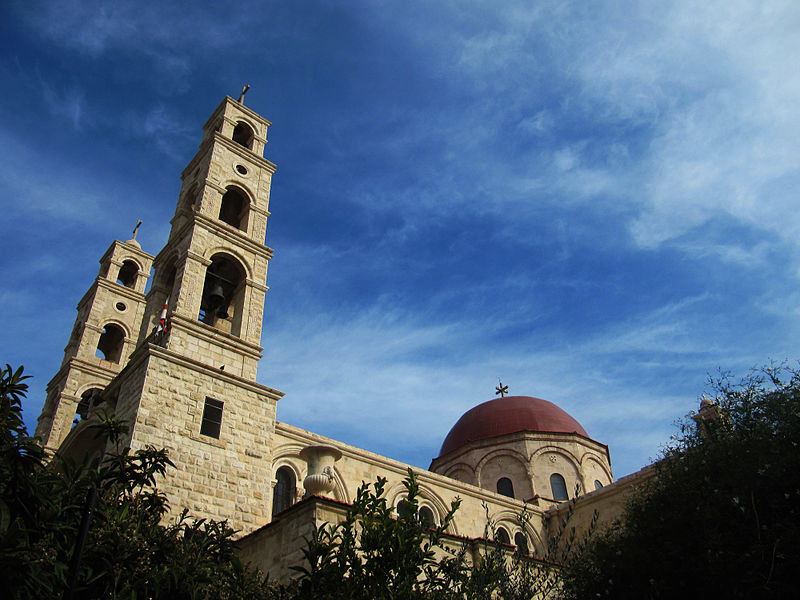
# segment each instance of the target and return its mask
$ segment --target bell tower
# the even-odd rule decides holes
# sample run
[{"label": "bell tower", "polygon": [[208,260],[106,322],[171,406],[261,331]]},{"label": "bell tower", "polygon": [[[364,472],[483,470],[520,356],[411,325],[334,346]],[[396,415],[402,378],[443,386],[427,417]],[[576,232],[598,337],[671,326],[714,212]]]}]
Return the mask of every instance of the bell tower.
[{"label": "bell tower", "polygon": [[164,304],[168,300],[171,326],[164,342],[165,347],[252,380],[256,377],[256,363],[261,356],[259,347],[266,286],[267,266],[273,251],[264,246],[267,223],[271,180],[276,165],[262,158],[269,122],[234,100],[226,98],[206,123],[199,151],[183,172],[183,182],[168,241],[154,261],[155,274],[139,339],[143,341],[151,337]]},{"label": "bell tower", "polygon": [[[127,444],[134,451],[149,445],[165,449],[178,468],[169,470],[159,489],[168,495],[174,515],[186,508],[197,518],[227,519],[234,528],[248,532],[267,523],[271,515],[272,451],[277,400],[284,394],[256,382],[257,364],[262,355],[260,342],[268,263],[274,252],[265,246],[271,179],[277,167],[262,156],[270,123],[241,103],[227,96],[208,119],[199,149],[182,174],[182,185],[166,245],[152,260],[153,276],[150,289],[142,299],[136,331],[130,333],[130,347],[137,340],[124,368],[108,371],[101,397],[103,408],[128,424]],[[61,453],[88,447],[89,428],[78,425],[61,446]],[[159,323],[166,305],[165,326]]]},{"label": "bell tower", "polygon": [[145,306],[145,287],[150,274],[153,256],[143,251],[135,238],[135,229],[133,238],[125,242],[114,241],[101,259],[99,274],[77,306],[78,313],[59,371],[48,384],[46,401],[36,429],[36,437],[50,450],[57,449],[76,424],[87,417],[92,406],[100,400],[99,394],[121,370],[135,346]]}]

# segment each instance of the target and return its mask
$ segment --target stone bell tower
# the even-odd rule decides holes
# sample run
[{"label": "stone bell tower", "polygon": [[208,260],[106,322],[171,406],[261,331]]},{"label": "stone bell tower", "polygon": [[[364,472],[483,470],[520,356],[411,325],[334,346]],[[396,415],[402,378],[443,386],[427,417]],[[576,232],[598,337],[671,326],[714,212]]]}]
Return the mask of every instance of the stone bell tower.
[{"label": "stone bell tower", "polygon": [[119,372],[134,349],[145,306],[145,287],[150,274],[153,257],[142,250],[135,238],[125,242],[114,241],[100,261],[100,273],[77,306],[78,313],[59,371],[48,384],[46,401],[36,429],[36,437],[50,450],[56,450],[79,421],[86,418],[91,407],[100,400],[99,394]]},{"label": "stone bell tower", "polygon": [[[256,382],[257,364],[262,352],[260,341],[268,262],[274,252],[265,246],[271,179],[276,167],[262,156],[270,123],[241,103],[226,96],[205,125],[199,150],[182,174],[182,186],[167,243],[152,261],[153,282],[145,297],[141,292],[138,330],[129,336],[139,339],[124,368],[108,373],[101,406],[129,424],[127,443],[133,451],[149,445],[165,449],[178,468],[169,470],[159,488],[168,495],[174,515],[186,507],[194,517],[228,519],[233,527],[245,533],[268,522],[271,511],[271,468],[276,405],[282,393]],[[82,448],[85,444],[73,441],[83,433],[76,427],[64,446]],[[167,305],[166,327],[159,327],[160,315]]]}]

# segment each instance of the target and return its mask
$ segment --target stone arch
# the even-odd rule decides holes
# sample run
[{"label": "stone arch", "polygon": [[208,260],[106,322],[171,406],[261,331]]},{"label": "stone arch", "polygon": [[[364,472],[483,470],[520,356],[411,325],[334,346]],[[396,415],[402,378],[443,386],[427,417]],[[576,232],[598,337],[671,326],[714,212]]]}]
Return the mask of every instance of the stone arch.
[{"label": "stone arch", "polygon": [[226,186],[225,190],[220,199],[219,211],[217,218],[221,221],[244,232],[247,232],[253,203],[251,196],[244,190],[242,185],[238,183]]},{"label": "stone arch", "polygon": [[286,455],[273,460],[272,470],[273,480],[278,468],[285,467],[292,471],[294,475],[296,484],[295,501],[298,501],[302,496],[302,482],[304,478],[304,470],[300,468],[297,462],[298,461],[302,462],[296,454],[292,455]]},{"label": "stone arch", "polygon": [[[469,484],[477,486],[477,479],[473,467],[463,462],[450,466],[444,474],[447,477]],[[460,472],[462,472],[467,476],[464,478],[460,478],[455,475]]]},{"label": "stone arch", "polygon": [[518,512],[506,509],[502,509],[494,513],[490,516],[490,520],[497,526],[506,526],[513,544],[516,533],[520,532],[525,535],[529,543],[529,550],[539,556],[544,556],[546,549],[546,545],[534,526],[531,521],[535,515],[528,512],[529,517],[524,523],[520,521]]},{"label": "stone arch", "polygon": [[534,451],[529,457],[532,464],[536,459],[545,454],[550,453],[559,454],[570,460],[571,463],[577,467],[580,463],[580,461],[577,456],[568,450],[560,446],[552,445],[545,445]]},{"label": "stone arch", "polygon": [[138,281],[139,274],[143,269],[142,263],[132,257],[124,257],[117,276],[116,282],[119,284],[134,290]]},{"label": "stone arch", "polygon": [[[449,509],[441,497],[436,493],[427,487],[424,482],[419,482],[418,506],[418,510],[424,506],[430,507],[437,523],[441,523],[444,517]],[[397,482],[388,489],[385,494],[389,506],[397,507],[401,500],[406,497],[406,489],[402,482]],[[457,535],[458,531],[454,520],[447,526],[446,531],[451,534]]]},{"label": "stone arch", "polygon": [[247,287],[246,283],[247,275],[247,270],[240,260],[232,253],[227,251],[219,252],[211,256],[211,264],[207,267],[201,299],[200,311],[197,320],[224,332],[240,338],[244,330]]},{"label": "stone arch", "polygon": [[495,527],[493,539],[498,542],[507,545],[511,545],[511,539],[510,534],[507,527],[503,524],[499,524]]},{"label": "stone arch", "polygon": [[[588,482],[597,478],[595,473],[598,471],[604,475],[607,479],[603,485],[613,482],[613,477],[610,469],[607,464],[592,453],[586,452],[581,457],[581,462],[580,464],[582,473],[585,477],[589,477]],[[591,491],[595,488],[587,486],[585,492]],[[595,469],[591,469],[590,465],[594,465]]]},{"label": "stone arch", "polygon": [[512,482],[515,495],[518,499],[530,498],[533,494],[533,487],[530,479],[528,465],[525,455],[511,449],[505,448],[495,450],[485,455],[478,463],[476,467],[476,473],[478,484],[481,488],[487,489],[493,492],[497,492],[497,482],[505,477]]},{"label": "stone arch", "polygon": [[240,118],[235,125],[232,132],[231,139],[238,144],[252,151],[253,149],[255,138],[255,132],[256,130],[247,120]]},{"label": "stone arch", "polygon": [[125,324],[117,320],[109,319],[102,326],[96,349],[95,356],[102,359],[120,365],[125,356],[125,343],[130,337],[130,332]]},{"label": "stone arch", "polygon": [[238,179],[228,178],[223,181],[219,184],[221,188],[227,189],[231,187],[237,188],[246,196],[250,206],[254,206],[258,203],[256,202],[257,196],[256,192],[249,183]]},{"label": "stone arch", "polygon": [[429,528],[437,527],[438,523],[435,511],[426,503],[422,503],[419,508],[419,518],[421,523]]},{"label": "stone arch", "polygon": [[297,476],[294,469],[286,465],[281,465],[276,468],[273,475],[274,485],[272,491],[272,501],[271,516],[273,520],[279,514],[297,502]]},{"label": "stone arch", "polygon": [[212,247],[204,251],[203,256],[205,260],[211,261],[216,254],[227,254],[234,258],[239,262],[241,267],[245,270],[246,278],[252,280],[253,278],[253,271],[249,260],[237,249],[222,245]]},{"label": "stone arch", "polygon": [[76,407],[75,416],[73,422],[75,426],[89,417],[91,409],[104,401],[100,394],[104,391],[105,385],[101,383],[91,383],[80,387],[76,395],[80,398]]},{"label": "stone arch", "polygon": [[552,488],[550,478],[553,473],[558,473],[565,479],[568,497],[574,497],[576,489],[580,485],[580,493],[585,492],[584,478],[580,464],[576,456],[571,452],[559,446],[547,445],[538,449],[533,453],[531,462],[534,478],[540,495],[546,498],[551,498]]},{"label": "stone arch", "polygon": [[580,457],[580,465],[587,465],[591,463],[595,464],[605,474],[609,477],[610,481],[612,477],[611,469],[608,466],[607,462],[603,460],[595,454],[587,451]]}]

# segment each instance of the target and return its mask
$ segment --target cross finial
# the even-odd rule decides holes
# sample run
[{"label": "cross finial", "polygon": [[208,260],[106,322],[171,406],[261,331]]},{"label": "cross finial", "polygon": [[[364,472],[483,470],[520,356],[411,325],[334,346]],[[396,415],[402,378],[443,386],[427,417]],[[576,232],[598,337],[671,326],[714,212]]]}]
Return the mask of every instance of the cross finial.
[{"label": "cross finial", "polygon": [[498,378],[499,385],[496,388],[496,395],[501,395],[499,396],[503,397],[508,393],[508,387],[507,385],[503,385],[501,380]]},{"label": "cross finial", "polygon": [[136,221],[138,222],[137,223],[133,230],[133,238],[131,239],[135,240],[139,228],[142,223],[142,220],[140,219]]},{"label": "cross finial", "polygon": [[237,102],[243,105],[245,95],[250,88],[250,85],[244,85],[238,98]]}]

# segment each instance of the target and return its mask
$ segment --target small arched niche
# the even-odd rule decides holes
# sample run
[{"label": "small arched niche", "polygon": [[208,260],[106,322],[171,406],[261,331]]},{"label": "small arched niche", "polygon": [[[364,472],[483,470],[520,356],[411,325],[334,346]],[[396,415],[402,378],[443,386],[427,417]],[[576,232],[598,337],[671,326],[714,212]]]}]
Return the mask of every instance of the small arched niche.
[{"label": "small arched niche", "polygon": [[219,220],[224,222],[243,231],[247,230],[249,211],[249,200],[246,194],[240,189],[234,186],[229,186],[223,195],[220,203]]},{"label": "small arched niche", "polygon": [[98,343],[95,355],[97,357],[115,363],[120,362],[124,345],[125,336],[125,332],[120,326],[113,324],[106,324],[103,328]]},{"label": "small arched niche", "polygon": [[241,336],[243,317],[246,273],[239,261],[230,255],[220,253],[213,256],[211,264],[208,268],[206,274],[198,319],[202,322],[218,329],[236,336]]},{"label": "small arched niche", "polygon": [[294,473],[290,467],[282,466],[276,471],[276,483],[273,492],[272,515],[273,519],[278,514],[293,504],[294,500],[296,484]]},{"label": "small arched niche", "polygon": [[129,288],[134,288],[137,280],[139,269],[138,265],[133,260],[125,260],[122,264],[117,279],[117,283]]},{"label": "small arched niche", "polygon": [[252,128],[244,122],[240,121],[235,125],[232,136],[233,141],[246,148],[252,150],[253,146],[254,134]]}]

